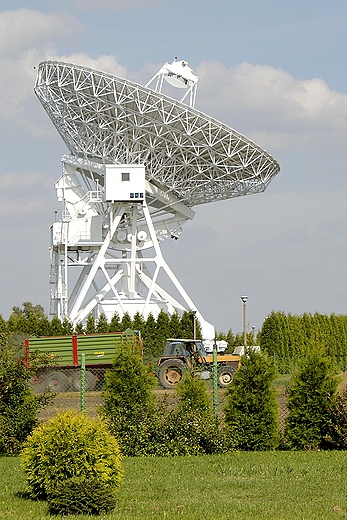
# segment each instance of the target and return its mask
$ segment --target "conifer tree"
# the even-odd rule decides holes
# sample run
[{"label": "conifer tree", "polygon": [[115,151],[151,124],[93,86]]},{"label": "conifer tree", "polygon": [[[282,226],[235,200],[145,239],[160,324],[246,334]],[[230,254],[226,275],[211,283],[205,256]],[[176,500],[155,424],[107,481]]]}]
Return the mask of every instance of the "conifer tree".
[{"label": "conifer tree", "polygon": [[109,332],[121,332],[121,325],[119,315],[117,312],[115,312],[111,320],[109,327]]},{"label": "conifer tree", "polygon": [[73,335],[73,327],[71,322],[66,318],[65,317],[62,323],[62,334],[65,335]]},{"label": "conifer tree", "polygon": [[156,324],[156,329],[155,348],[155,352],[154,352],[156,356],[161,356],[165,347],[167,338],[170,337],[170,320],[168,314],[161,310],[157,317]]},{"label": "conifer tree", "polygon": [[288,392],[288,401],[289,415],[286,420],[285,432],[285,436],[290,446],[295,449],[301,449],[310,448],[317,449],[324,445],[324,437],[329,435],[331,430],[331,424],[330,405],[335,395],[337,387],[337,382],[333,375],[330,361],[324,357],[316,350],[312,349],[305,360],[302,362],[297,372],[293,377]]},{"label": "conifer tree", "polygon": [[53,336],[61,336],[62,334],[62,326],[61,322],[58,318],[57,316],[53,316],[53,317],[50,323],[50,335]]},{"label": "conifer tree", "polygon": [[81,322],[77,322],[76,326],[75,327],[75,334],[80,335],[81,335],[85,333],[83,325]]},{"label": "conifer tree", "polygon": [[175,313],[171,315],[170,321],[169,332],[169,337],[172,338],[181,338],[181,321],[179,316],[176,311]]},{"label": "conifer tree", "polygon": [[3,318],[1,314],[0,315],[0,334],[4,334],[7,330],[7,324],[5,320]]},{"label": "conifer tree", "polygon": [[278,424],[278,408],[275,391],[271,386],[276,374],[275,368],[269,358],[251,350],[247,356],[243,356],[241,368],[236,373],[227,391],[228,402],[225,408],[225,421],[227,434],[236,448],[247,450],[266,450],[275,448],[279,443]]},{"label": "conifer tree", "polygon": [[194,313],[191,311],[184,311],[181,318],[181,327],[182,339],[192,339],[194,334]]},{"label": "conifer tree", "polygon": [[113,363],[113,369],[106,374],[106,386],[103,392],[104,406],[101,410],[102,415],[107,418],[111,431],[118,441],[123,454],[127,456],[148,455],[153,454],[153,444],[158,428],[155,400],[152,390],[156,383],[156,379],[150,367],[142,365],[140,354],[134,346],[124,344],[117,353]]},{"label": "conifer tree", "polygon": [[37,332],[36,332],[38,336],[49,336],[51,331],[50,328],[50,323],[47,317],[45,316],[43,316],[39,321],[37,329]]},{"label": "conifer tree", "polygon": [[144,352],[145,356],[155,356],[156,346],[156,323],[152,313],[149,313],[148,318],[147,316],[146,324],[143,337],[144,348]]},{"label": "conifer tree", "polygon": [[134,316],[132,324],[133,330],[141,331],[140,332],[143,337],[143,335],[146,323],[142,315],[138,312],[137,311],[134,315]]},{"label": "conifer tree", "polygon": [[109,325],[107,321],[107,319],[104,313],[101,313],[98,320],[96,328],[97,333],[105,333],[109,332]]},{"label": "conifer tree", "polygon": [[85,333],[88,334],[92,334],[96,333],[95,322],[94,314],[90,313],[87,318],[86,322]]},{"label": "conifer tree", "polygon": [[132,321],[128,312],[125,312],[122,318],[121,323],[121,332],[123,332],[128,329],[132,329]]}]

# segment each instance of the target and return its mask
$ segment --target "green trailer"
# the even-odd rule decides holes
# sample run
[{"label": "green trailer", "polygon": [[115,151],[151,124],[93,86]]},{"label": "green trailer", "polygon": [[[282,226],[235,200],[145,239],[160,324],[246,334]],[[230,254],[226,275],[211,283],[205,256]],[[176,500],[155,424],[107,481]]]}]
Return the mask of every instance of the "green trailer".
[{"label": "green trailer", "polygon": [[36,351],[46,354],[50,361],[50,366],[38,370],[33,382],[33,388],[39,392],[50,388],[55,392],[74,391],[80,391],[80,383],[81,354],[85,353],[86,369],[85,387],[87,391],[98,390],[103,386],[106,370],[112,368],[112,363],[116,353],[121,345],[128,344],[140,347],[140,339],[137,333],[129,329],[122,333],[115,333],[42,337],[31,337],[25,340],[26,350],[27,355]]}]

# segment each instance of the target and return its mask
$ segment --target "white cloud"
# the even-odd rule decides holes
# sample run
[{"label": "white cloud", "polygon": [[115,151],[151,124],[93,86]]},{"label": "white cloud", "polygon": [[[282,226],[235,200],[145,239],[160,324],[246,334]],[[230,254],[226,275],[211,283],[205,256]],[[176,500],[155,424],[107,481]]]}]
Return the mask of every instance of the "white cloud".
[{"label": "white cloud", "polygon": [[103,55],[93,59],[85,53],[74,53],[68,56],[58,55],[53,44],[60,38],[65,38],[83,30],[81,23],[73,17],[60,13],[51,13],[47,15],[38,11],[26,9],[21,10],[0,12],[0,119],[12,123],[7,132],[15,133],[15,128],[21,128],[36,138],[45,138],[55,135],[55,131],[34,96],[33,89],[37,72],[35,69],[41,61],[48,59],[65,61],[83,65],[119,75],[124,77],[127,73],[126,68],[119,64],[116,57]]},{"label": "white cloud", "polygon": [[14,11],[4,11],[0,12],[0,55],[15,56],[29,48],[40,46],[45,42],[49,42],[70,36],[76,32],[80,32],[83,28],[82,24],[75,18],[65,13],[54,12],[46,14],[39,11],[27,9],[22,9]]},{"label": "white cloud", "polygon": [[338,147],[345,143],[347,135],[347,95],[332,91],[324,81],[318,78],[307,80],[296,79],[281,69],[266,65],[253,65],[249,63],[243,63],[231,69],[219,62],[203,62],[194,70],[199,76],[197,107],[214,116],[255,140],[262,146],[272,150],[283,150],[295,147],[311,146],[328,151],[330,146]]}]

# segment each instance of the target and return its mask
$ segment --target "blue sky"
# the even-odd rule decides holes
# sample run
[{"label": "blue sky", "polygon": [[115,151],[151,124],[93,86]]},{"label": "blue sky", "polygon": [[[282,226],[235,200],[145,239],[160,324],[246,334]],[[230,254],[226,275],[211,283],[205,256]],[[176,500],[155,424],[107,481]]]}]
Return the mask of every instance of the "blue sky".
[{"label": "blue sky", "polygon": [[2,254],[0,258],[0,312],[7,319],[13,305],[28,301],[42,304],[48,312],[49,283],[48,229],[59,206],[55,198],[54,182],[60,175],[60,156],[68,151],[33,94],[35,67],[43,59],[58,59],[109,71],[145,84],[164,62],[178,58],[187,60],[199,78],[196,106],[244,134],[269,151],[281,165],[281,171],[264,194],[197,207],[194,221],[186,225],[180,240],[163,243],[163,251],[166,259],[205,318],[224,332],[230,327],[236,332],[242,329],[241,294],[248,294],[248,325],[260,328],[264,318],[272,309],[299,314],[304,312],[347,313],[346,176],[347,95],[345,50],[347,46],[347,6],[345,1],[273,1],[127,0],[19,1],[0,1],[0,152],[0,237]]}]

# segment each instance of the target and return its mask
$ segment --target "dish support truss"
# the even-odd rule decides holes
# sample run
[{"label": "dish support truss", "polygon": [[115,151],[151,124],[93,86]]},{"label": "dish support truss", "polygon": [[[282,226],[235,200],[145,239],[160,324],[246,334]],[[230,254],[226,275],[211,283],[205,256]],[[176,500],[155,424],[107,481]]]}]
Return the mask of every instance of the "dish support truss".
[{"label": "dish support truss", "polygon": [[[143,202],[105,202],[105,166],[91,161],[63,155],[63,174],[55,184],[58,200],[65,202],[61,220],[51,225],[51,258],[50,281],[52,285],[50,313],[55,314],[61,319],[68,318],[74,325],[85,320],[91,312],[97,317],[104,312],[109,322],[116,311],[122,317],[127,311],[132,318],[138,311],[146,320],[150,312],[156,317],[161,309],[170,314],[191,310],[195,312],[205,339],[213,339],[215,334],[213,325],[206,322],[164,259],[160,247],[160,242],[169,237],[178,239],[184,221],[194,218],[195,213],[172,194],[146,180],[146,196]],[[158,278],[161,271],[165,273],[183,302],[183,304],[161,287]],[[71,278],[75,278],[71,292],[68,287]],[[71,274],[77,267],[79,271],[77,278]]]}]

